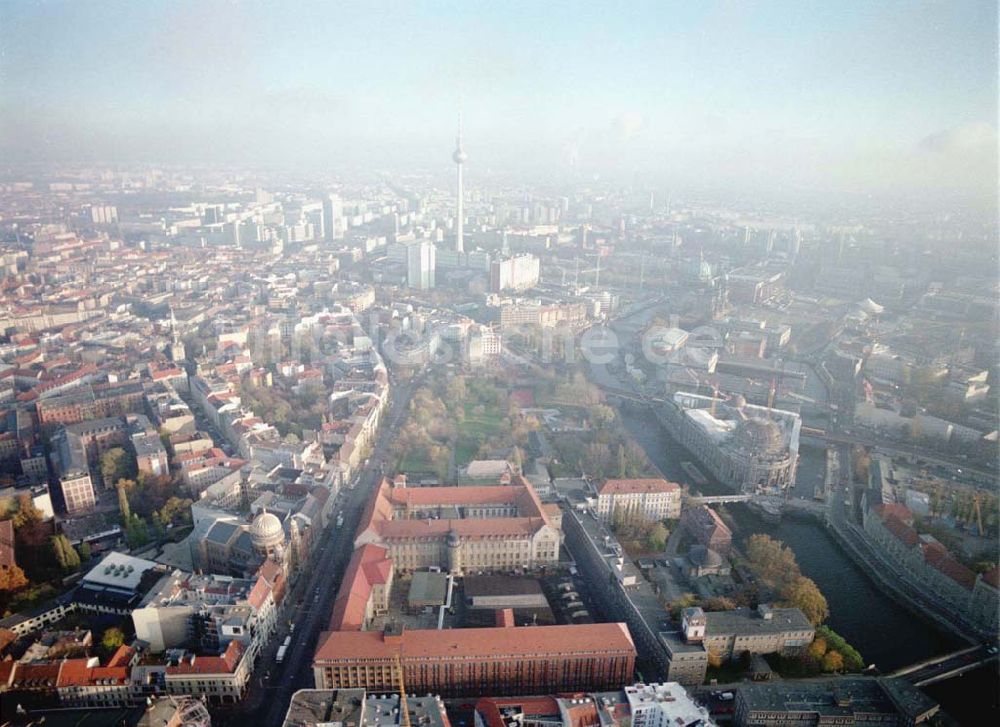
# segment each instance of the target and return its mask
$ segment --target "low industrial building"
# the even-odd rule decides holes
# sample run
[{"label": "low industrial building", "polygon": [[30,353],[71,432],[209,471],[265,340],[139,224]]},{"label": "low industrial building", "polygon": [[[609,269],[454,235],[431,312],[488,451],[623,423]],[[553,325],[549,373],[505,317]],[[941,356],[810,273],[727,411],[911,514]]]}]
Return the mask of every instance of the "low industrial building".
[{"label": "low industrial building", "polygon": [[829,725],[861,725],[910,726],[925,723],[939,711],[939,705],[903,679],[844,676],[825,679],[741,684],[736,693],[735,724],[739,727],[817,727]]},{"label": "low industrial building", "polygon": [[543,609],[548,607],[548,602],[538,581],[532,578],[486,575],[464,578],[463,583],[464,597],[469,608],[494,610],[507,608],[516,609]]},{"label": "low industrial building", "polygon": [[739,608],[734,610],[703,613],[706,620],[703,642],[708,651],[728,660],[745,652],[753,654],[767,654],[774,653],[786,656],[802,653],[815,637],[815,628],[799,608],[776,608],[761,604],[757,609]]},{"label": "low industrial building", "polygon": [[83,577],[73,596],[73,601],[79,608],[95,612],[127,616],[139,604],[143,597],[167,570],[155,562],[112,551],[106,556]]}]

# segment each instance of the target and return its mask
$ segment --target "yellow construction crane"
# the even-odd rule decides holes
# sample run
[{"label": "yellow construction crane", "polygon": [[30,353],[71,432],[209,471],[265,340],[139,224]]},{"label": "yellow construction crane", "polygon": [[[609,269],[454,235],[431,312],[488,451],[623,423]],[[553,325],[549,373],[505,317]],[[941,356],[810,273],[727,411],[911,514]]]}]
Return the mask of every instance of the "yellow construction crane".
[{"label": "yellow construction crane", "polygon": [[406,695],[403,671],[400,655],[397,651],[394,657],[394,664],[397,671],[398,679],[399,699],[400,727],[411,727]]}]

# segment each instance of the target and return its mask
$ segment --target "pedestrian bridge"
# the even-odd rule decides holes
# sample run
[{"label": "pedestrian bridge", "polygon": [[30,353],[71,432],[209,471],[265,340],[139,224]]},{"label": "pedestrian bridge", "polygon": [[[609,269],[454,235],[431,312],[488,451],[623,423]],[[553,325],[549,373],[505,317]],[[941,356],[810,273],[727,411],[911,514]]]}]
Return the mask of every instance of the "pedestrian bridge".
[{"label": "pedestrian bridge", "polygon": [[694,504],[702,504],[706,505],[713,504],[720,504],[744,502],[750,501],[754,495],[748,494],[735,494],[731,495],[707,496],[690,497],[687,502]]}]

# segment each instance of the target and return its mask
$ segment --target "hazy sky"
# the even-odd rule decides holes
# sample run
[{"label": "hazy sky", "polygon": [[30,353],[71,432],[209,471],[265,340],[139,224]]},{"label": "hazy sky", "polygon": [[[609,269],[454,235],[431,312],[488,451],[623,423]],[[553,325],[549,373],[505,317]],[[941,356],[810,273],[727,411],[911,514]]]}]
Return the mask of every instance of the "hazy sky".
[{"label": "hazy sky", "polygon": [[672,184],[847,187],[873,190],[903,187],[989,191],[995,187],[997,95],[997,2],[693,2],[593,2],[267,3],[245,2],[39,2],[0,0],[0,154],[9,159],[190,160],[424,166],[448,163],[459,107],[464,111],[470,178],[487,169],[566,170],[572,160],[580,173],[634,174]]}]

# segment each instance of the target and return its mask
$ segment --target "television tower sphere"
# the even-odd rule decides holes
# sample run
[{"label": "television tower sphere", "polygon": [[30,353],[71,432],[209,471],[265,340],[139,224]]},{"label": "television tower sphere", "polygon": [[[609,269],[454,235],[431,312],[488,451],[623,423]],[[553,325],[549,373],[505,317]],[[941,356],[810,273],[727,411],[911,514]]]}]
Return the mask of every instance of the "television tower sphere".
[{"label": "television tower sphere", "polygon": [[460,165],[466,162],[468,157],[462,148],[460,138],[457,142],[457,147],[453,154],[453,160],[455,163]]}]

